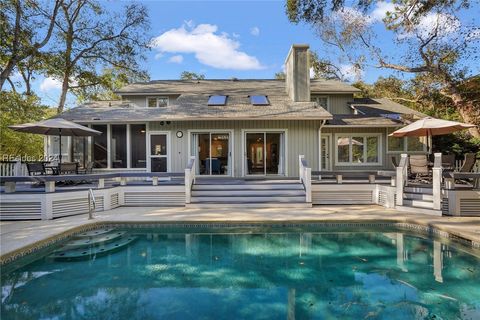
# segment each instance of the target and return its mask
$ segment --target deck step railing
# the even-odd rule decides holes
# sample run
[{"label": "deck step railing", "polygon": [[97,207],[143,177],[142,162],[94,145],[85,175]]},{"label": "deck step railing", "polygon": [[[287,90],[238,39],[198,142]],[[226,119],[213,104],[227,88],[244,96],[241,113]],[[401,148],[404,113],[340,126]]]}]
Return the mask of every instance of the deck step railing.
[{"label": "deck step railing", "polygon": [[191,203],[192,193],[192,188],[196,178],[196,173],[195,156],[191,156],[188,163],[186,168],[185,169],[185,201],[186,205]]},{"label": "deck step railing", "polygon": [[306,203],[311,203],[312,201],[312,187],[311,176],[312,172],[310,167],[308,167],[308,165],[304,155],[299,155],[299,173],[300,181],[303,185],[305,189],[306,197]]}]

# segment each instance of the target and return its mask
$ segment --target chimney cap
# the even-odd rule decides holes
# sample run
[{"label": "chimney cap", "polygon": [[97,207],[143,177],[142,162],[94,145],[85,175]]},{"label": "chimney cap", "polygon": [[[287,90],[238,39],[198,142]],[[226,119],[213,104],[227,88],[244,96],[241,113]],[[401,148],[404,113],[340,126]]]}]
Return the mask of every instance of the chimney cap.
[{"label": "chimney cap", "polygon": [[286,57],[285,62],[285,64],[288,60],[288,59],[292,53],[294,49],[309,49],[309,44],[292,44],[290,49]]}]

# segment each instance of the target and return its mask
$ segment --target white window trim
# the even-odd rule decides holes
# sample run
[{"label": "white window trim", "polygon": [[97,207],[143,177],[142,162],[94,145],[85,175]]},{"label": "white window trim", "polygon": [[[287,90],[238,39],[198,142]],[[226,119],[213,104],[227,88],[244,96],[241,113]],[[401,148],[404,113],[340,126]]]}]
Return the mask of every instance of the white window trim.
[{"label": "white window trim", "polygon": [[167,107],[169,104],[169,100],[170,100],[168,96],[147,96],[145,102],[145,107],[148,108],[149,108],[148,104],[148,100],[151,99],[156,99],[156,108],[159,108],[159,99],[167,99]]},{"label": "white window trim", "polygon": [[[159,158],[166,158],[167,160],[167,172],[171,172],[171,132],[169,131],[147,131],[147,172],[151,172],[151,159],[152,157]],[[153,135],[166,135],[167,149],[167,155],[155,156],[150,155],[151,149],[151,136]]]},{"label": "white window trim", "polygon": [[[234,129],[218,129],[220,130],[214,129],[194,129],[190,130],[187,130],[188,138],[188,152],[189,156],[196,156],[192,154],[192,138],[193,134],[204,133],[214,134],[223,133],[229,133],[229,148],[232,149],[228,152],[232,155],[228,156],[231,157],[229,165],[230,167],[231,165],[230,174],[224,175],[202,175],[198,174],[197,177],[216,178],[235,177],[235,163],[234,165],[235,160]],[[198,161],[198,159],[195,160]]]},{"label": "white window trim", "polygon": [[[242,177],[257,176],[262,176],[266,177],[271,175],[249,175],[248,170],[245,165],[247,156],[246,151],[246,133],[283,133],[284,135],[284,156],[283,154],[284,173],[277,176],[283,176],[288,177],[288,136],[288,128],[278,129],[265,129],[259,128],[261,129],[242,129],[241,131],[242,139],[241,148],[243,156],[241,161]],[[275,176],[277,175],[272,175]]]},{"label": "white window trim", "polygon": [[323,108],[324,107],[320,106],[318,102],[319,98],[326,98],[327,100],[327,107],[326,109],[329,113],[330,111],[330,97],[327,95],[316,95],[314,94],[312,95],[315,100],[315,101],[319,106]]},{"label": "white window trim", "polygon": [[[382,166],[383,160],[383,154],[382,133],[336,133],[334,137],[335,153],[335,166]],[[363,137],[366,142],[366,138],[371,137],[378,137],[378,162],[365,162],[361,163],[353,162],[338,162],[338,137],[346,137],[350,138],[355,137]],[[349,157],[351,160],[352,154],[352,143],[349,146]],[[367,148],[364,148],[364,158],[366,161],[367,157],[366,156]]]}]

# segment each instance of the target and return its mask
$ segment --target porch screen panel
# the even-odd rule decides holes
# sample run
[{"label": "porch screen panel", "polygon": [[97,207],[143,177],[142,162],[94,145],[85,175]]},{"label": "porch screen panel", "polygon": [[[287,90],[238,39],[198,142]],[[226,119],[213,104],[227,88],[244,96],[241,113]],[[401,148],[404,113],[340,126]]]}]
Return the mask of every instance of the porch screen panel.
[{"label": "porch screen panel", "polygon": [[127,161],[126,138],[126,125],[111,125],[111,155],[112,163],[111,168],[127,168]]},{"label": "porch screen panel", "polygon": [[132,124],[130,128],[130,132],[131,139],[130,137],[131,147],[131,168],[146,168],[146,124]]},{"label": "porch screen panel", "polygon": [[87,146],[88,138],[86,137],[72,137],[72,158],[73,162],[75,162],[79,163],[80,167],[81,167],[85,168],[87,164]]},{"label": "porch screen panel", "polygon": [[93,136],[92,152],[92,156],[95,168],[108,168],[107,151],[107,125],[92,125],[92,129],[102,132],[102,134],[98,136]]}]

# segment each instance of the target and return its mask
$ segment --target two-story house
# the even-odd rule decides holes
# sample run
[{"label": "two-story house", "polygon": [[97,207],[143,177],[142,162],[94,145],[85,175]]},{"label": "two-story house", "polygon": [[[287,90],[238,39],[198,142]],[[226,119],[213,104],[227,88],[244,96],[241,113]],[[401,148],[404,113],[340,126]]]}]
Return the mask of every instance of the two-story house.
[{"label": "two-story house", "polygon": [[[85,166],[89,162],[93,162],[96,169],[107,170],[170,172],[182,172],[191,156],[196,158],[196,171],[199,176],[251,177],[262,176],[276,176],[295,177],[299,176],[298,155],[303,154],[313,170],[378,170],[391,168],[391,157],[403,152],[425,152],[425,144],[417,138],[388,138],[388,133],[405,124],[406,119],[422,117],[423,114],[387,99],[357,99],[353,96],[360,92],[356,87],[338,81],[310,79],[308,56],[308,45],[292,45],[285,62],[286,80],[280,80],[163,80],[129,84],[117,92],[123,99],[119,101],[96,101],[84,104],[66,111],[59,116],[91,127],[103,133],[99,136],[86,138],[80,137],[66,138],[64,150],[68,151],[64,158],[79,162]],[[54,154],[57,143],[47,143],[47,154]]]}]

